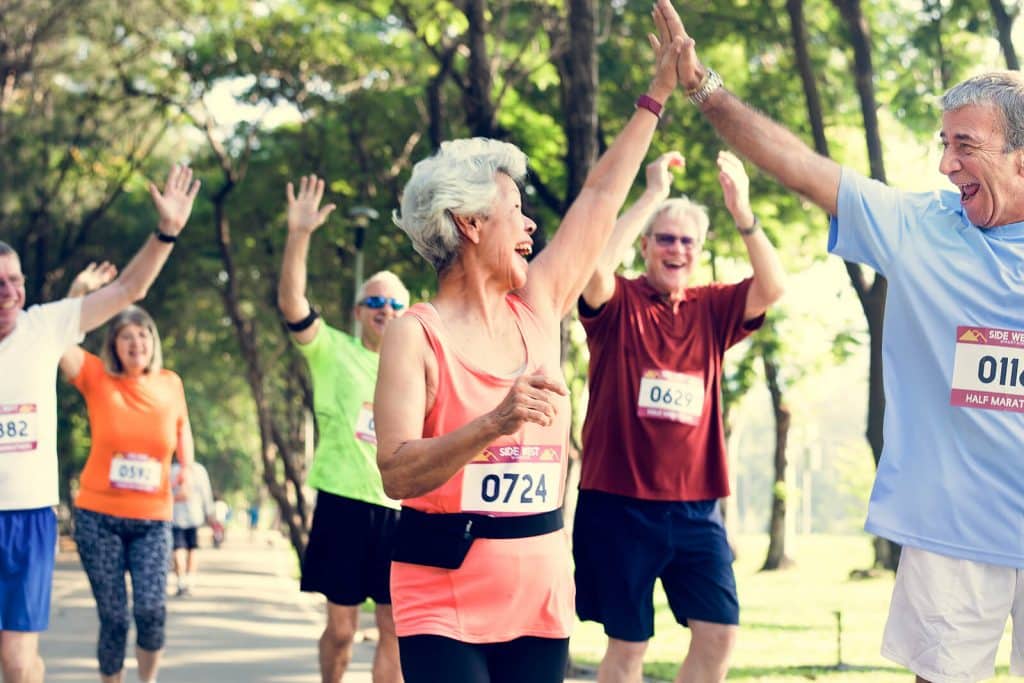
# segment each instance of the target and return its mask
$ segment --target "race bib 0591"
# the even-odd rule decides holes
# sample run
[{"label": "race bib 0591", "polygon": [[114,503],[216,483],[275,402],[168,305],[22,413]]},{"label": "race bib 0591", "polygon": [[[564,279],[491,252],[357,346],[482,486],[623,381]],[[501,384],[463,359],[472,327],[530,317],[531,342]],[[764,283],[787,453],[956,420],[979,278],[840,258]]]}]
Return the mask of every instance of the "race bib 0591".
[{"label": "race bib 0591", "polygon": [[957,328],[957,338],[953,374],[951,385],[950,405],[1001,411],[1024,412],[1024,331],[961,326]]},{"label": "race bib 0591", "polygon": [[116,453],[111,461],[109,481],[111,488],[126,489],[152,493],[160,489],[162,477],[162,467],[160,462],[148,455],[135,453]]}]

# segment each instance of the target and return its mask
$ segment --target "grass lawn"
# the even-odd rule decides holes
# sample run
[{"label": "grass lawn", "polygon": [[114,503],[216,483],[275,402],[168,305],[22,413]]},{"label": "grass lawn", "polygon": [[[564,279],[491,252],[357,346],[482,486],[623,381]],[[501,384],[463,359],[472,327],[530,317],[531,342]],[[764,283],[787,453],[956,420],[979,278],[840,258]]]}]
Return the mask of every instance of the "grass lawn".
[{"label": "grass lawn", "polygon": [[[792,568],[774,572],[758,572],[767,551],[767,535],[736,538],[738,559],[735,567],[741,605],[741,627],[728,678],[734,680],[794,683],[812,680],[828,683],[877,683],[914,680],[910,674],[878,654],[893,583],[892,574],[865,580],[850,580],[850,570],[870,567],[872,550],[867,536],[829,536],[819,535],[796,537],[787,552],[796,563]],[[656,633],[646,654],[645,675],[671,681],[688,646],[689,631],[677,625],[659,588],[656,597]],[[606,640],[599,624],[591,622],[577,624],[570,646],[574,662],[596,665],[603,653]],[[1009,628],[998,650],[996,681],[1009,681]],[[835,668],[838,662],[836,610],[842,613],[842,669]]]}]

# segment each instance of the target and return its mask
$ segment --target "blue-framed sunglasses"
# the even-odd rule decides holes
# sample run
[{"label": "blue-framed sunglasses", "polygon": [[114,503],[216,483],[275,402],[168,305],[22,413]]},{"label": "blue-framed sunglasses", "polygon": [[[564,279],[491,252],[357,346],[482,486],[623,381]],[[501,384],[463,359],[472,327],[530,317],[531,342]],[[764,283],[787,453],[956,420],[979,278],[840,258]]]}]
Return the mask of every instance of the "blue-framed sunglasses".
[{"label": "blue-framed sunglasses", "polygon": [[364,306],[370,309],[382,309],[386,305],[390,304],[391,310],[398,311],[403,310],[406,304],[394,298],[379,296],[367,296],[359,302],[359,305]]}]

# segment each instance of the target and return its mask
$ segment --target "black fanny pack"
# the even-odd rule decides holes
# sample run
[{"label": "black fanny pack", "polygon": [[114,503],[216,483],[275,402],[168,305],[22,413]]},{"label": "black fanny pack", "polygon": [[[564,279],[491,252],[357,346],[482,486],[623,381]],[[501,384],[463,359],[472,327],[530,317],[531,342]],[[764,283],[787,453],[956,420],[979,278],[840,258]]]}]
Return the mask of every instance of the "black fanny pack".
[{"label": "black fanny pack", "polygon": [[474,540],[478,538],[506,539],[539,536],[563,528],[564,524],[561,508],[540,514],[508,517],[497,517],[468,513],[447,513],[429,514],[407,507],[401,508],[392,559],[395,561],[455,570],[461,566]]}]

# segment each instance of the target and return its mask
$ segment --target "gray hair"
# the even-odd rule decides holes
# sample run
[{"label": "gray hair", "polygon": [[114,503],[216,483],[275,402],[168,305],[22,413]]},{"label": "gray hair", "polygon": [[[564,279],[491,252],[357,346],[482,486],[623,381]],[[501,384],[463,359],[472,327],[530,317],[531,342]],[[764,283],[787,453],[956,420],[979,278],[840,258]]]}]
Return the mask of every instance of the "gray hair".
[{"label": "gray hair", "polygon": [[356,300],[358,302],[363,300],[366,295],[366,291],[371,284],[380,282],[399,290],[400,294],[397,298],[408,307],[410,299],[410,293],[401,280],[395,273],[387,270],[383,270],[376,273],[365,280],[361,285],[357,293]]},{"label": "gray hair", "polygon": [[1,240],[0,241],[0,256],[14,255],[17,256],[17,252],[7,243]]},{"label": "gray hair", "polygon": [[400,210],[393,213],[393,221],[409,236],[416,251],[440,273],[452,264],[457,256],[461,237],[452,215],[487,216],[497,195],[496,175],[500,172],[509,176],[519,185],[525,180],[527,156],[513,144],[485,138],[472,138],[443,142],[438,152],[416,164],[402,194]]},{"label": "gray hair", "polygon": [[995,71],[972,77],[950,88],[942,97],[940,101],[943,112],[950,112],[969,105],[994,106],[1001,116],[1005,140],[1004,153],[1024,148],[1024,75],[1017,71]]},{"label": "gray hair", "polygon": [[162,351],[160,338],[155,323],[149,314],[139,306],[130,306],[118,313],[112,318],[107,328],[100,356],[108,373],[119,376],[123,374],[124,368],[116,352],[116,338],[119,332],[125,327],[132,324],[146,328],[152,337],[153,343],[153,355],[144,372],[148,373],[158,371],[162,368]]},{"label": "gray hair", "polygon": [[663,200],[649,218],[644,227],[643,235],[649,237],[657,220],[664,215],[675,221],[682,222],[689,220],[698,230],[700,243],[705,240],[709,228],[710,220],[706,207],[691,200],[685,196]]}]

